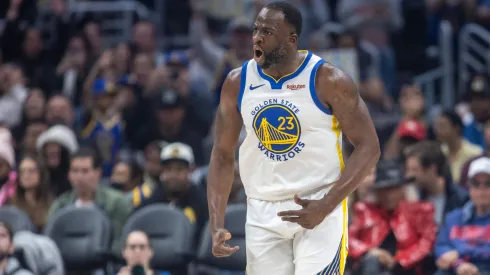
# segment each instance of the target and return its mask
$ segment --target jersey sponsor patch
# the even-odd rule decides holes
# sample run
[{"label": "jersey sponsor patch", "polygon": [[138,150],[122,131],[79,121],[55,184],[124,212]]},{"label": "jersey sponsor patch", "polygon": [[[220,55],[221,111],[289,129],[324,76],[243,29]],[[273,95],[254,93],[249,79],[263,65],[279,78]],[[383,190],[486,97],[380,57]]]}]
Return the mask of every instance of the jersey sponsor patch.
[{"label": "jersey sponsor patch", "polygon": [[271,99],[260,104],[256,107],[252,113],[254,117],[253,122],[253,129],[259,140],[258,149],[268,158],[275,161],[286,161],[293,158],[306,146],[301,140],[301,125],[296,114],[300,111],[293,103],[283,99]]}]

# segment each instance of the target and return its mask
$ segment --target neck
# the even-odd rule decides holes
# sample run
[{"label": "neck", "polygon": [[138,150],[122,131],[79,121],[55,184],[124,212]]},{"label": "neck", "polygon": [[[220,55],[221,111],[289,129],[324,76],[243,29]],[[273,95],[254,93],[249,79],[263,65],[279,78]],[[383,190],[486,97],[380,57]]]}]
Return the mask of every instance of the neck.
[{"label": "neck", "polygon": [[485,205],[475,206],[476,214],[478,216],[483,216],[489,214],[490,214],[490,205],[489,204]]},{"label": "neck", "polygon": [[78,195],[78,199],[83,202],[93,202],[95,199],[95,192],[91,193],[79,193]]},{"label": "neck", "polygon": [[293,49],[295,50],[289,50],[287,56],[287,58],[280,63],[272,65],[272,66],[267,69],[262,70],[266,73],[266,74],[271,76],[277,80],[278,79],[284,76],[292,73],[296,70],[303,60],[303,53],[297,51],[297,49]]},{"label": "neck", "polygon": [[454,139],[450,140],[446,143],[451,154],[456,154],[460,149],[462,145],[462,139],[459,137],[455,138],[452,138]]},{"label": "neck", "polygon": [[24,197],[26,202],[29,204],[35,204],[36,200],[36,192],[33,190],[26,190],[25,193]]},{"label": "neck", "polygon": [[181,123],[175,123],[171,125],[167,125],[161,124],[160,129],[160,133],[165,137],[171,137],[177,135],[181,129]]},{"label": "neck", "polygon": [[443,177],[437,177],[437,179],[435,182],[435,184],[430,184],[428,189],[427,190],[428,194],[431,196],[435,196],[439,195],[444,194],[445,190],[445,185],[446,183]]},{"label": "neck", "polygon": [[8,264],[8,259],[9,259],[8,257],[6,258],[0,262],[0,271],[5,271]]}]

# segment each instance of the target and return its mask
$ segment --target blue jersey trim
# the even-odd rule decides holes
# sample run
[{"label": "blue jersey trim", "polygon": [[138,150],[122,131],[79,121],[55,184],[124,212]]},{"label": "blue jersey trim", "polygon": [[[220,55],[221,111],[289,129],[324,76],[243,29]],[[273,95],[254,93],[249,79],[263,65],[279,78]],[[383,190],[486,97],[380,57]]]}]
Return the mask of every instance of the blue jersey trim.
[{"label": "blue jersey trim", "polygon": [[283,83],[294,78],[300,74],[304,69],[307,65],[312,56],[311,52],[308,51],[307,55],[301,65],[291,74],[285,76],[277,80],[270,76],[264,73],[260,67],[257,62],[257,69],[260,76],[262,78],[270,83],[271,89],[282,89],[282,87]]},{"label": "blue jersey trim", "polygon": [[319,67],[326,61],[322,59],[317,62],[313,68],[311,72],[309,86],[310,84],[310,94],[316,106],[323,112],[329,115],[333,115],[331,109],[322,104],[317,95],[315,85],[316,74]]},{"label": "blue jersey trim", "polygon": [[240,90],[239,90],[237,106],[239,112],[240,111],[241,113],[241,107],[242,99],[244,94],[246,81],[247,66],[249,61],[246,61],[242,66],[240,80]]}]

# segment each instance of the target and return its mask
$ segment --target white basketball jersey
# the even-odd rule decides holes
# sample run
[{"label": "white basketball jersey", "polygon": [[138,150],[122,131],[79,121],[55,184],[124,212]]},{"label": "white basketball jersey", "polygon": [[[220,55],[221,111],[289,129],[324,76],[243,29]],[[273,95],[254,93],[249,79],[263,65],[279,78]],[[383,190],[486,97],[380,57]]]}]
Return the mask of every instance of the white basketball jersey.
[{"label": "white basketball jersey", "polygon": [[246,130],[247,135],[239,151],[240,174],[246,193],[249,198],[272,201],[290,199],[296,194],[301,194],[330,184],[340,177],[342,163],[341,142],[342,138],[340,126],[330,109],[321,104],[315,90],[315,76],[318,68],[324,61],[319,57],[308,52],[304,61],[296,71],[277,80],[265,74],[254,60],[247,61],[242,67],[240,91],[238,98],[238,107],[241,113]]}]

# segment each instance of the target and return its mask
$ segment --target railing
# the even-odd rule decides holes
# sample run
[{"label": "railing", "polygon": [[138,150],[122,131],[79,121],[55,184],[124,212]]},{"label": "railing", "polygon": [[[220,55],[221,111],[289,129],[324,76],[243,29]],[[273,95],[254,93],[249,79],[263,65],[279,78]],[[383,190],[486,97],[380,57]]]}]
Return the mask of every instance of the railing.
[{"label": "railing", "polygon": [[477,73],[490,72],[490,32],[481,26],[474,24],[466,24],[461,31],[459,39],[459,66],[458,70],[459,78],[459,84],[458,95],[461,96],[465,91],[465,87],[470,78],[471,73]]},{"label": "railing", "polygon": [[[433,106],[438,103],[445,108],[450,108],[454,106],[455,102],[455,93],[454,88],[456,84],[453,76],[454,72],[453,51],[453,30],[451,24],[447,21],[442,21],[440,25],[439,49],[440,66],[434,69],[415,77],[415,82],[420,85],[425,94],[426,106]],[[441,101],[437,103],[435,98],[436,92],[436,87],[440,80],[441,86]]]},{"label": "railing", "polygon": [[92,2],[85,2],[69,1],[69,11],[71,15],[82,16],[87,13],[98,14],[106,14],[110,13],[116,16],[113,18],[105,18],[101,23],[101,28],[104,34],[104,44],[109,45],[119,41],[129,40],[131,37],[131,33],[133,21],[133,16],[136,15],[140,18],[149,19],[154,19],[152,14],[142,3],[131,1],[114,1]]}]

